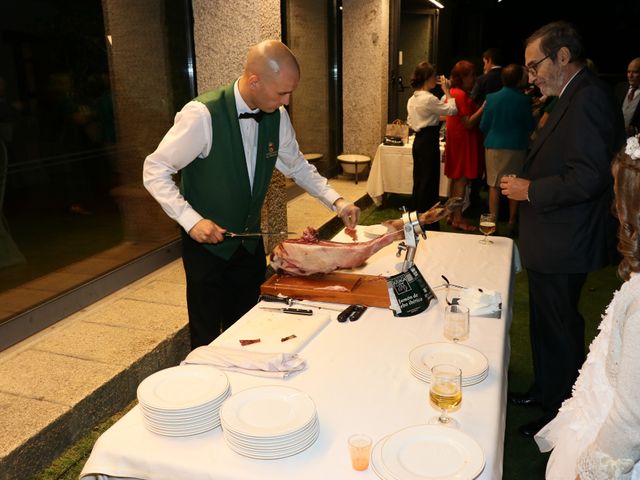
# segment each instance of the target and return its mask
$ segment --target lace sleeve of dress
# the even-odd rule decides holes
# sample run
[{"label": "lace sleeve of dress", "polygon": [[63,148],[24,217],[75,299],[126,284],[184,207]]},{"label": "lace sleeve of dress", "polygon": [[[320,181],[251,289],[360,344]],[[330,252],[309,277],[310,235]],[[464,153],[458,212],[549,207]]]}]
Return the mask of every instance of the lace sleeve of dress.
[{"label": "lace sleeve of dress", "polygon": [[634,467],[635,463],[633,460],[624,458],[614,458],[603,452],[596,449],[594,443],[581,454],[578,460],[576,468],[581,480],[619,480],[623,474],[627,473]]}]

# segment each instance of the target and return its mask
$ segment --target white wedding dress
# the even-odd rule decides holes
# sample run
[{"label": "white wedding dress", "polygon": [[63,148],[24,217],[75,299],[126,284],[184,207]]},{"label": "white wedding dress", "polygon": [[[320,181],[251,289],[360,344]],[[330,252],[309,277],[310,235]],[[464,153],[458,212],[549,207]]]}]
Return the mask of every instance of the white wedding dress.
[{"label": "white wedding dress", "polygon": [[[637,395],[640,388],[640,363],[636,363],[640,355],[636,352],[629,358],[628,353],[640,349],[639,327],[627,328],[640,323],[640,275],[634,275],[615,293],[599,327],[600,332],[591,344],[589,353],[573,389],[572,397],[564,402],[557,416],[534,437],[541,451],[553,450],[547,465],[546,478],[550,480],[574,480],[580,463],[581,480],[618,478],[640,480],[639,443],[640,432],[640,399]],[[635,376],[635,381],[631,383],[629,375]],[[626,398],[632,399],[632,403],[626,402]],[[616,394],[616,384],[620,390]]]}]

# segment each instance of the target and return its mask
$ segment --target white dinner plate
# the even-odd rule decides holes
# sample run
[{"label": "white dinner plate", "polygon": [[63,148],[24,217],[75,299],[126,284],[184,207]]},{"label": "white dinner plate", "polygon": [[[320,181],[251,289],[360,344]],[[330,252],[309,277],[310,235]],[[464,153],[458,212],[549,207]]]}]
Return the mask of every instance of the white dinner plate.
[{"label": "white dinner plate", "polygon": [[212,414],[212,415],[195,420],[187,420],[180,422],[165,422],[160,420],[156,420],[145,416],[144,418],[145,422],[156,426],[160,428],[187,428],[196,426],[215,421],[220,424],[219,416],[216,414]]},{"label": "white dinner plate", "polygon": [[141,382],[137,390],[137,394],[139,401],[149,408],[164,410],[181,410],[200,407],[221,397],[228,390],[229,384],[226,374],[217,368],[204,365],[184,365],[161,370],[151,375]]},{"label": "white dinner plate", "polygon": [[192,409],[165,411],[151,408],[142,403],[139,403],[140,409],[145,417],[156,420],[176,423],[186,421],[196,420],[203,417],[209,416],[213,414],[217,415],[220,407],[223,402],[231,393],[227,393],[218,401],[206,404],[201,407]]},{"label": "white dinner plate", "polygon": [[171,428],[171,429],[162,428],[158,426],[150,424],[145,421],[143,423],[148,430],[159,435],[175,437],[190,436],[206,432],[214,429],[219,426],[219,422],[214,421],[189,428],[175,429]]},{"label": "white dinner plate", "polygon": [[418,425],[401,430],[389,436],[381,447],[381,462],[385,470],[393,477],[404,480],[469,480],[478,476],[483,470],[485,463],[483,451],[478,443],[468,435],[458,430],[434,425]]},{"label": "white dinner plate", "polygon": [[259,437],[269,437],[280,436],[296,432],[308,426],[316,416],[316,407],[310,396],[302,391],[289,387],[272,385],[250,388],[233,395],[226,400],[220,409],[221,422],[229,429],[240,434]]},{"label": "white dinner plate", "polygon": [[374,472],[380,479],[385,480],[397,480],[387,470],[383,464],[381,455],[382,447],[385,442],[388,438],[388,436],[385,436],[376,443],[373,447],[371,453],[370,460],[370,464]]},{"label": "white dinner plate", "polygon": [[446,343],[442,342],[421,345],[415,348],[410,352],[409,357],[411,365],[417,370],[429,372],[434,365],[441,364],[451,364],[461,369],[463,377],[473,377],[481,374],[488,369],[488,361],[487,357],[476,349],[463,345],[452,343]]},{"label": "white dinner plate", "polygon": [[177,417],[164,417],[154,414],[148,412],[141,408],[141,412],[144,417],[149,420],[153,422],[168,424],[180,424],[198,422],[212,417],[213,416],[219,416],[218,409],[212,409],[197,415],[193,415]]},{"label": "white dinner plate", "polygon": [[[487,369],[486,371],[476,376],[472,377],[463,377],[461,383],[463,387],[475,385],[485,380],[488,376],[489,370]],[[430,383],[431,376],[426,374],[422,371],[411,366],[410,369],[412,374],[418,379],[427,383]]]},{"label": "white dinner plate", "polygon": [[[417,367],[411,364],[410,363],[410,367],[413,372],[420,375],[422,377],[428,379],[431,377],[431,372],[423,367]],[[489,368],[480,373],[476,375],[470,376],[462,376],[462,381],[468,380],[472,380],[484,377],[488,374]]]},{"label": "white dinner plate", "polygon": [[228,446],[237,453],[244,456],[257,459],[262,459],[266,460],[283,458],[295,455],[305,450],[315,443],[319,435],[319,430],[316,433],[303,443],[295,445],[290,448],[279,451],[271,451],[263,452],[252,449],[245,449],[228,442]]},{"label": "white dinner plate", "polygon": [[278,445],[267,444],[263,445],[247,445],[228,435],[227,432],[224,432],[224,437],[227,442],[232,444],[238,448],[249,452],[253,451],[261,454],[276,453],[297,449],[301,445],[306,444],[313,438],[317,437],[320,429],[317,427],[311,430],[302,437],[284,444]]},{"label": "white dinner plate", "polygon": [[250,436],[239,434],[230,429],[222,423],[224,433],[240,443],[246,444],[248,446],[264,446],[268,445],[281,446],[287,444],[294,443],[300,439],[307,436],[311,432],[318,429],[319,423],[316,418],[311,424],[298,431],[285,435],[280,436],[260,437]]},{"label": "white dinner plate", "polygon": [[364,227],[363,231],[365,236],[369,238],[376,238],[386,234],[388,231],[387,227],[381,224],[373,225]]}]

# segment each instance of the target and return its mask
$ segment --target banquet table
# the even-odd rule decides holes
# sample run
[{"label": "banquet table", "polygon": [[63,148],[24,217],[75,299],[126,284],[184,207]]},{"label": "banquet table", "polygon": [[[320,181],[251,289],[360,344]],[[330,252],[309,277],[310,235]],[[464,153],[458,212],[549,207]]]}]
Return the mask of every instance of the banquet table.
[{"label": "banquet table", "polygon": [[[426,311],[411,317],[394,317],[390,310],[370,307],[356,322],[337,323],[337,312],[323,313],[331,318],[300,349],[299,353],[307,362],[307,368],[285,379],[271,379],[227,371],[233,393],[261,385],[286,385],[306,392],[316,403],[320,426],[320,436],[310,448],[294,456],[275,460],[258,460],[240,456],[227,446],[220,428],[198,435],[186,437],[165,437],[148,432],[143,425],[139,407],[135,407],[98,439],[81,475],[85,479],[119,477],[147,479],[227,479],[376,479],[373,469],[359,473],[351,468],[346,439],[353,433],[364,433],[377,442],[386,436],[409,426],[423,424],[437,413],[428,403],[428,384],[412,376],[407,355],[414,347],[431,342],[446,342],[442,332],[447,292],[441,276],[445,275],[452,284],[497,290],[502,298],[501,318],[471,317],[469,339],[462,343],[481,351],[489,360],[489,376],[477,385],[463,387],[462,407],[451,414],[460,424],[460,430],[475,439],[483,450],[486,464],[479,479],[501,479],[506,409],[507,372],[510,350],[508,333],[512,316],[514,269],[519,260],[512,239],[492,236],[493,245],[480,245],[478,235],[429,232],[427,240],[420,240],[414,262],[437,295],[437,303],[432,303]],[[357,273],[389,276],[397,273],[403,259],[396,257],[397,242],[374,254]],[[240,338],[252,338],[247,319],[258,314],[255,308],[215,340],[213,344],[228,345]],[[348,238],[341,233],[335,239],[346,242]],[[452,287],[447,296],[456,296]]]},{"label": "banquet table", "polygon": [[[376,205],[381,205],[384,193],[411,194],[413,187],[413,177],[412,136],[410,141],[402,146],[394,146],[379,144],[372,164],[367,183],[367,192]],[[444,174],[444,164],[440,162],[440,176],[439,195],[446,198],[449,194],[449,180]],[[440,150],[441,157],[444,150],[444,144],[440,143]]]}]

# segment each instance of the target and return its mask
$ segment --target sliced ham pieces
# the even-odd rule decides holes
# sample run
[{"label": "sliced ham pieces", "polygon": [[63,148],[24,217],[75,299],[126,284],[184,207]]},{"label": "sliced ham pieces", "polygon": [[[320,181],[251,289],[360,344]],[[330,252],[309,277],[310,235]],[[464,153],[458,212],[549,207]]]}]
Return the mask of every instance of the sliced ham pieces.
[{"label": "sliced ham pieces", "polygon": [[300,239],[292,239],[284,241],[275,247],[271,255],[271,266],[279,273],[285,273],[297,276],[305,276],[320,273],[328,273],[341,268],[354,268],[361,265],[376,252],[393,242],[397,237],[395,231],[366,242],[345,243],[319,240],[316,230],[308,226]]}]

